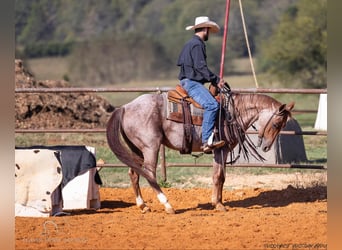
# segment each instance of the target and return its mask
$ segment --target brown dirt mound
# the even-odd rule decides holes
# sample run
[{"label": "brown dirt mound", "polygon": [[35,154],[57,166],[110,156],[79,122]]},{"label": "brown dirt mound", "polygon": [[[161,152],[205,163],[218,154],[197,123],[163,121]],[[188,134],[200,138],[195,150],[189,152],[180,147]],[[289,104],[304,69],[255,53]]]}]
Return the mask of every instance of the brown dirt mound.
[{"label": "brown dirt mound", "polygon": [[163,190],[176,210],[176,215],[167,215],[151,188],[143,188],[142,192],[146,202],[152,209],[152,213],[142,214],[135,205],[135,200],[132,189],[114,188],[100,188],[102,208],[96,211],[92,210],[72,210],[70,215],[61,217],[39,218],[15,217],[15,249],[327,249],[327,195],[325,187],[317,187],[306,189],[297,189],[290,187],[277,191],[265,189],[244,189],[232,191],[224,190],[223,195],[225,205],[229,212],[221,212],[213,211],[209,202],[212,189],[195,188],[191,189],[179,189],[171,188]]},{"label": "brown dirt mound", "polygon": [[[94,94],[82,93],[15,93],[15,128],[31,128],[29,129],[44,128],[48,129],[57,128],[104,128],[114,108],[110,103],[103,98]],[[36,81],[31,73],[25,69],[21,60],[15,60],[15,88],[48,88],[61,87],[65,88],[71,86],[65,81],[53,81],[49,80],[43,81]]]}]

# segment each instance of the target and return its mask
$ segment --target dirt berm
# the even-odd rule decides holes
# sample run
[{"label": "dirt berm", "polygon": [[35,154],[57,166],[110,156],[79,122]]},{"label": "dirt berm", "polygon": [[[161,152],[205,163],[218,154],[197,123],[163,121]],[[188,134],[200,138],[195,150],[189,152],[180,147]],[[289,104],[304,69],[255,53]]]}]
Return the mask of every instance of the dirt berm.
[{"label": "dirt berm", "polygon": [[[15,93],[15,128],[45,129],[64,128],[104,128],[114,108],[110,103],[103,98],[95,94],[87,93]],[[63,80],[55,81],[51,80],[37,81],[32,74],[25,69],[21,60],[15,60],[15,88],[44,88],[71,87],[69,83]]]}]

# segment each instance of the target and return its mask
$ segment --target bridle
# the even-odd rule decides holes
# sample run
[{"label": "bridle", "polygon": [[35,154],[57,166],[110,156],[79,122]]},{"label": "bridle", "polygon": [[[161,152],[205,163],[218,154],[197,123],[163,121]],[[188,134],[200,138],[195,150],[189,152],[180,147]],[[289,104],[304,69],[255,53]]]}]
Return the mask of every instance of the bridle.
[{"label": "bridle", "polygon": [[278,130],[278,132],[285,126],[285,122],[284,122],[287,118],[286,112],[285,111],[287,110],[282,110],[280,111],[276,111],[271,115],[263,129],[261,134],[261,136],[259,132],[258,138],[258,142],[257,147],[260,147],[262,143],[262,141],[264,137],[267,126],[268,127],[272,120],[274,116],[282,116],[283,118],[282,122],[282,126],[278,126],[278,124],[272,123],[272,127]]},{"label": "bridle", "polygon": [[[235,108],[235,104],[234,102],[233,95],[230,90],[230,88],[225,86],[221,89],[221,93],[224,97],[221,103],[224,111],[225,111],[224,127],[224,131],[219,131],[220,137],[222,132],[224,132],[227,141],[225,142],[227,143],[236,141],[237,145],[239,146],[238,153],[237,157],[235,159],[233,148],[229,149],[231,161],[228,163],[233,164],[240,157],[240,153],[242,153],[245,159],[249,161],[249,155],[253,156],[256,159],[260,161],[265,161],[264,157],[260,155],[256,148],[256,147],[250,138],[245,132],[245,130],[242,124],[243,122],[240,117]],[[221,119],[221,112],[219,116]],[[219,125],[221,122],[219,119]],[[222,112],[222,109],[219,110]],[[220,94],[220,98],[222,97]]]}]

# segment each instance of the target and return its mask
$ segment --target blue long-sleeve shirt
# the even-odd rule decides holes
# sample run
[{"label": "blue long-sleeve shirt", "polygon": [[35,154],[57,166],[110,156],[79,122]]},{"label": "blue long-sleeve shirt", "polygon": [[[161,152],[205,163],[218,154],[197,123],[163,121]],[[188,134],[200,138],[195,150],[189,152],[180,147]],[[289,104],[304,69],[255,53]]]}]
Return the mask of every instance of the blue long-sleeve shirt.
[{"label": "blue long-sleeve shirt", "polygon": [[197,35],[194,35],[184,46],[179,56],[177,64],[180,68],[180,72],[178,77],[179,81],[185,78],[199,82],[203,84],[209,82],[216,86],[220,80],[220,78],[212,72],[208,68],[206,60],[207,56],[206,55],[206,47],[204,41],[200,39]]}]

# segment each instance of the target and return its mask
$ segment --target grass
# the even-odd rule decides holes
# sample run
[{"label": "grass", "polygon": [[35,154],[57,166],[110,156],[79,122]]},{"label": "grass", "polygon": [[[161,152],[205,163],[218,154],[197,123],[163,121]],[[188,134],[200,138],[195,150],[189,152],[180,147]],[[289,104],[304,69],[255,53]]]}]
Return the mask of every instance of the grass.
[{"label": "grass", "polygon": [[[120,163],[107,146],[106,138],[104,134],[71,134],[65,133],[52,134],[49,133],[45,134],[15,134],[15,146],[44,145],[87,145],[95,147],[97,159],[102,159],[107,163]],[[199,167],[195,168],[183,167],[171,167],[166,169],[168,179],[165,183],[160,177],[160,168],[157,172],[159,183],[164,187],[169,187],[170,185],[187,186],[200,186],[202,187],[211,186],[211,183],[206,183],[201,180],[205,178],[211,179],[212,169],[207,167]],[[28,64],[30,69],[34,74],[36,78],[41,80],[50,79],[63,79],[63,76],[67,74],[67,67],[64,58],[45,58],[29,60]],[[327,136],[303,136],[307,157],[311,163],[327,164]],[[255,84],[251,72],[248,58],[236,61],[236,70],[240,74],[225,77],[232,88],[254,88]],[[317,110],[319,98],[319,95],[300,94],[272,94],[271,96],[284,103],[289,103],[291,100],[296,102],[295,109]],[[127,173],[127,167],[121,168],[103,168],[100,172],[104,186],[117,187],[128,187],[130,183]],[[277,173],[316,173],[317,170],[280,169],[260,168],[243,168],[227,167],[227,174],[248,175],[248,174],[259,175]],[[204,155],[200,157],[194,157],[190,155],[181,155],[176,151],[166,149],[166,156],[167,162],[182,163],[211,163],[213,158],[209,155]],[[175,79],[143,82],[130,82],[114,85],[117,87],[156,87],[175,86],[178,82],[175,76]],[[132,100],[142,93],[100,93],[115,106],[119,106]],[[294,118],[298,121],[303,130],[313,130],[316,114],[307,113],[305,114],[294,114]],[[269,83],[265,74],[258,76],[260,87],[270,87],[274,83]],[[148,185],[145,179],[141,178],[141,185]]]},{"label": "grass", "polygon": [[34,58],[24,62],[26,62],[25,66],[34,76],[36,80],[62,80],[68,73],[68,65],[65,57],[46,57],[44,58]]}]

